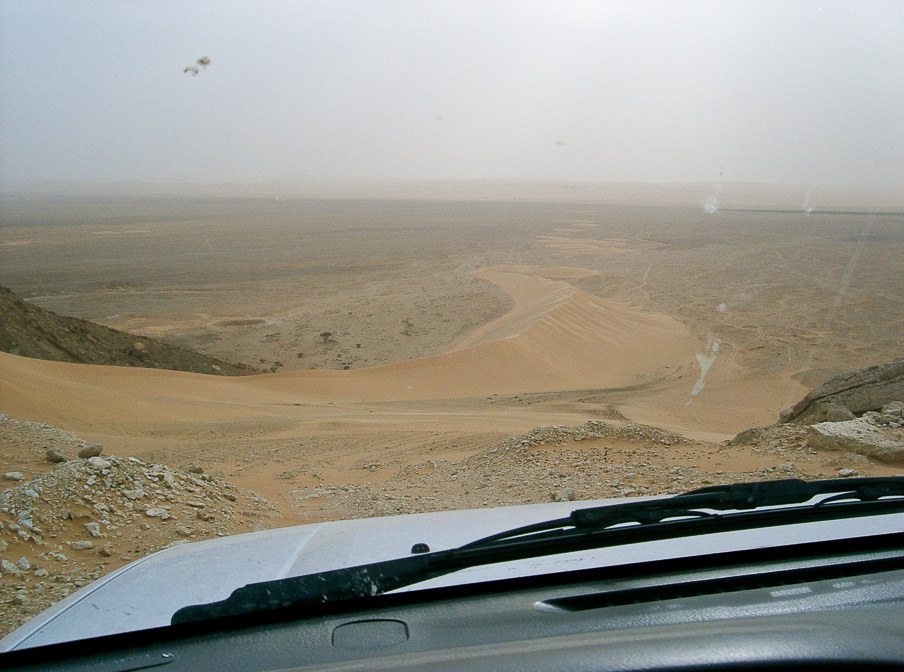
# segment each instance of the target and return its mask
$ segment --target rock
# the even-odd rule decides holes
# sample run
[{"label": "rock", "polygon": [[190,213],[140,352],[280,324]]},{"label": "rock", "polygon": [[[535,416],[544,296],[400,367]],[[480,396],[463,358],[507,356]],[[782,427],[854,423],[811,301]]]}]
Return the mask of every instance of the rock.
[{"label": "rock", "polygon": [[3,479],[13,481],[22,481],[25,479],[24,475],[20,472],[7,472],[3,474]]},{"label": "rock", "polygon": [[20,575],[20,571],[17,565],[8,560],[4,558],[0,560],[0,571],[2,571],[2,574],[10,574],[16,576]]},{"label": "rock", "polygon": [[100,455],[102,451],[102,444],[89,444],[78,451],[78,458],[88,458],[95,457]]},{"label": "rock", "polygon": [[557,502],[573,501],[575,496],[574,489],[567,488],[554,492],[552,496],[552,501]]},{"label": "rock", "polygon": [[839,476],[846,478],[852,477],[856,475],[856,471],[848,468],[838,469]]},{"label": "rock", "polygon": [[100,524],[96,522],[90,522],[83,525],[86,529],[91,537],[98,538],[104,536],[100,528]]},{"label": "rock", "polygon": [[149,517],[162,517],[168,515],[168,510],[161,508],[154,507],[146,510],[145,515]]},{"label": "rock", "polygon": [[889,415],[899,418],[904,418],[904,402],[896,400],[882,406],[881,411],[882,414]]},{"label": "rock", "polygon": [[854,414],[880,410],[884,405],[894,401],[904,399],[904,358],[899,358],[891,362],[841,374],[808,393],[800,402],[782,412],[779,419],[780,424],[791,422],[807,425],[829,420],[820,415],[828,413],[824,406],[829,405],[841,406]]},{"label": "rock", "polygon": [[48,449],[45,455],[45,459],[50,462],[55,463],[59,463],[68,461],[68,457],[65,451],[57,447],[52,448]]},{"label": "rock", "polygon": [[856,416],[844,405],[831,401],[820,401],[811,405],[806,416],[806,424],[815,424],[821,422],[842,422],[854,419]]},{"label": "rock", "polygon": [[184,536],[189,536],[193,533],[191,529],[184,526],[176,526],[176,531],[179,535]]},{"label": "rock", "polygon": [[23,571],[30,571],[31,567],[30,563],[27,558],[23,557],[16,562],[18,568]]},{"label": "rock", "polygon": [[134,489],[136,490],[129,489],[125,489],[121,491],[123,496],[130,500],[137,500],[142,498],[145,494],[142,490]]},{"label": "rock", "polygon": [[39,498],[39,494],[35,489],[31,488],[29,488],[24,491],[24,494],[28,497],[35,499]]},{"label": "rock", "polygon": [[199,466],[195,465],[188,465],[185,470],[190,473],[199,474],[203,474],[204,472],[203,468]]},{"label": "rock", "polygon": [[904,464],[904,443],[891,438],[888,432],[875,424],[868,418],[858,418],[844,422],[827,422],[814,424],[810,427],[807,442],[810,447],[819,450],[843,450],[857,453],[884,463],[895,464]]},{"label": "rock", "polygon": [[77,541],[71,544],[71,548],[74,550],[87,550],[93,548],[93,542],[85,540],[83,541]]},{"label": "rock", "polygon": [[0,539],[0,553],[6,552],[8,548],[8,543],[4,540]]},{"label": "rock", "polygon": [[824,409],[825,419],[826,422],[842,422],[854,419],[856,416],[846,407],[839,404],[830,403],[822,405],[822,409]]},{"label": "rock", "polygon": [[762,441],[766,435],[768,428],[764,427],[752,427],[737,434],[731,441],[731,445],[749,445]]},{"label": "rock", "polygon": [[87,461],[91,466],[94,470],[101,471],[104,469],[109,469],[113,463],[103,458],[96,456],[93,457],[89,457]]}]

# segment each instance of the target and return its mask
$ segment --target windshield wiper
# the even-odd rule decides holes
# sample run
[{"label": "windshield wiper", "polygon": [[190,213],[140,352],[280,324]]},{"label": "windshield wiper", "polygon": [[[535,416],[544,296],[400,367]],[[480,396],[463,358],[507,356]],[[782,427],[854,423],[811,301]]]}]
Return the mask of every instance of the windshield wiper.
[{"label": "windshield wiper", "polygon": [[[173,614],[171,624],[202,621],[282,609],[293,609],[338,601],[373,596],[470,567],[597,548],[714,533],[904,511],[904,477],[820,480],[816,481],[789,480],[748,483],[704,488],[666,498],[574,510],[569,516],[501,532],[449,550],[425,552],[393,560],[246,585],[222,601],[185,607]],[[426,549],[426,543],[414,546]]]}]

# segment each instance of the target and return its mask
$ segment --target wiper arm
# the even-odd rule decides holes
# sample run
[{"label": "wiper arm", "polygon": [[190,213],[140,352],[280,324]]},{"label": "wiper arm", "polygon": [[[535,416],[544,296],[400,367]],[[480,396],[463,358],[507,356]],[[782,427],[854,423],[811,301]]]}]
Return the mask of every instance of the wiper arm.
[{"label": "wiper arm", "polygon": [[[283,609],[297,609],[338,601],[373,596],[470,567],[496,563],[626,544],[795,523],[904,511],[904,477],[814,481],[790,480],[707,487],[667,498],[575,510],[567,517],[512,529],[448,550],[431,552],[354,567],[246,585],[235,590],[226,600],[181,608],[172,616],[171,624],[201,621]],[[760,507],[783,507],[753,511]]]},{"label": "wiper arm", "polygon": [[670,518],[702,518],[717,515],[710,512],[741,511],[762,507],[770,507],[805,503],[821,495],[834,495],[813,504],[817,506],[840,500],[876,501],[882,497],[904,496],[904,478],[898,477],[878,478],[835,479],[809,482],[797,479],[732,484],[695,489],[672,497],[635,503],[631,502],[576,510],[568,517],[525,526],[496,534],[468,543],[460,548],[472,548],[510,539],[518,539],[530,534],[533,539],[544,531],[571,527],[575,529],[600,529],[622,524],[643,524],[658,523]]}]

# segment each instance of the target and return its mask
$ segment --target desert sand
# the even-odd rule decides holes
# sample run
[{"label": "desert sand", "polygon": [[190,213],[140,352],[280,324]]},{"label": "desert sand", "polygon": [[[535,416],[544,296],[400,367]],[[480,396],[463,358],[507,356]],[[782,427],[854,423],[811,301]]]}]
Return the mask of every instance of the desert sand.
[{"label": "desert sand", "polygon": [[[739,209],[707,213],[697,201],[702,192],[631,188],[588,202],[369,200],[9,197],[4,201],[0,243],[0,282],[38,305],[271,371],[240,378],[47,362],[0,353],[0,411],[18,419],[45,422],[104,445],[106,452],[179,466],[194,463],[272,498],[289,522],[317,517],[288,492],[304,486],[303,465],[318,473],[317,484],[384,480],[428,459],[461,460],[504,438],[543,425],[573,425],[616,416],[680,433],[698,442],[724,441],[747,427],[774,423],[779,412],[833,373],[891,359],[899,353],[904,324],[904,228],[901,217],[751,211],[750,203],[787,205],[788,195],[746,188],[734,194]],[[362,473],[360,464],[382,465]]]},{"label": "desert sand", "polygon": [[[332,519],[569,499],[673,493],[704,485],[755,479],[897,474],[901,470],[846,451],[813,451],[800,428],[750,444],[728,442],[741,429],[775,423],[780,412],[836,373],[900,357],[904,325],[904,215],[838,214],[864,202],[851,194],[822,194],[831,213],[794,212],[795,193],[758,188],[719,189],[724,209],[707,213],[704,187],[525,190],[543,201],[502,198],[496,186],[470,184],[458,201],[435,185],[378,199],[211,198],[115,196],[5,196],[0,203],[0,282],[36,305],[270,372],[238,377],[36,360],[0,353],[0,473],[15,473],[2,488],[22,490],[63,468],[82,475],[77,502],[46,490],[35,518],[47,537],[21,535],[21,522],[4,513],[4,561],[31,566],[0,586],[0,598],[11,606],[0,622],[1,633],[95,577],[166,544],[271,526]],[[102,443],[108,471],[79,459],[58,466],[44,458],[49,447],[62,449],[71,460],[85,443]],[[93,468],[107,480],[152,488],[136,502],[91,476]],[[149,518],[149,508],[162,506],[170,518]],[[193,509],[203,492],[209,509]],[[54,506],[73,514],[60,521]]]}]

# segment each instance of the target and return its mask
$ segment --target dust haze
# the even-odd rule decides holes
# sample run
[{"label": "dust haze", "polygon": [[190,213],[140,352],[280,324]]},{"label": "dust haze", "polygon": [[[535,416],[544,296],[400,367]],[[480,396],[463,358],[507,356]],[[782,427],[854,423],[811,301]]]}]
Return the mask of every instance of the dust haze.
[{"label": "dust haze", "polygon": [[900,37],[904,30],[904,8],[893,2],[721,2],[694,0],[680,3],[403,0],[389,3],[288,1],[221,3],[202,1],[56,3],[0,1],[0,185],[54,182],[245,183],[270,181],[377,180],[393,181],[507,179],[603,183],[736,182],[895,189],[904,181],[904,126],[900,83],[904,74]]},{"label": "dust haze", "polygon": [[[40,312],[48,352],[77,351],[69,361],[46,361],[0,351],[0,594],[0,633],[93,579],[169,544],[292,524],[444,509],[674,493],[723,482],[899,473],[904,453],[900,402],[882,415],[883,457],[830,440],[815,444],[808,425],[771,425],[810,390],[840,373],[900,358],[904,316],[904,122],[902,107],[904,5],[884,2],[432,2],[23,2],[0,0],[0,284],[36,307],[118,329],[118,334]],[[96,364],[77,363],[80,334]],[[855,413],[836,404],[832,424]]]}]

